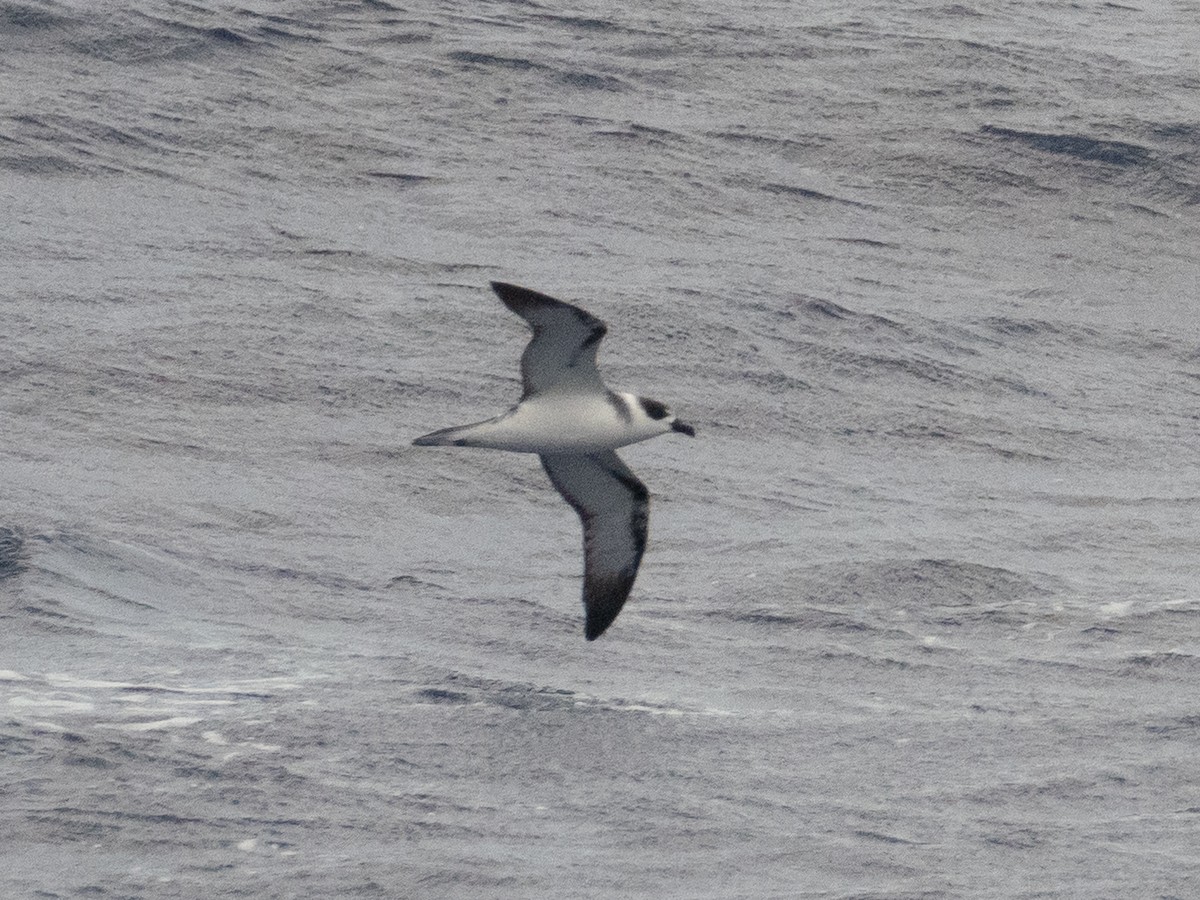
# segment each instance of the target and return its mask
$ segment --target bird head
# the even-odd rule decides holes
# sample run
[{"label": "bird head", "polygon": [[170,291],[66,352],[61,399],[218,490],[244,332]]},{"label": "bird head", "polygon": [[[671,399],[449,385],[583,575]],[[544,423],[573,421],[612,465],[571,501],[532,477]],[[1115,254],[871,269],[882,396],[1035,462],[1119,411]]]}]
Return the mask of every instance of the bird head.
[{"label": "bird head", "polygon": [[695,434],[694,427],[682,421],[664,404],[659,401],[639,396],[638,403],[649,418],[658,421],[664,426],[664,430],[679,432],[694,438]]}]

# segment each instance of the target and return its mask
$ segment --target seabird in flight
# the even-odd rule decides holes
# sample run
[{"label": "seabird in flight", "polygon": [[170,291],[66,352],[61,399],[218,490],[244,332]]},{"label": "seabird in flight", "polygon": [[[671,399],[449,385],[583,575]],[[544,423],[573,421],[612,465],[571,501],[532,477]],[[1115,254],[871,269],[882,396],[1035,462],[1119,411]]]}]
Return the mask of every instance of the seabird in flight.
[{"label": "seabird in flight", "polygon": [[554,486],[582,521],[585,562],[583,601],[586,615],[585,636],[590,642],[600,636],[617,617],[631,590],[647,542],[649,491],[615,453],[616,448],[674,431],[694,437],[694,428],[678,419],[663,402],[607,389],[595,363],[598,345],[608,330],[602,321],[580,308],[529,289],[494,281],[491,286],[507,307],[525,320],[534,333],[520,360],[524,390],[518,405],[503,414],[481,422],[442,429],[415,439],[418,446],[447,445],[536,453]]}]

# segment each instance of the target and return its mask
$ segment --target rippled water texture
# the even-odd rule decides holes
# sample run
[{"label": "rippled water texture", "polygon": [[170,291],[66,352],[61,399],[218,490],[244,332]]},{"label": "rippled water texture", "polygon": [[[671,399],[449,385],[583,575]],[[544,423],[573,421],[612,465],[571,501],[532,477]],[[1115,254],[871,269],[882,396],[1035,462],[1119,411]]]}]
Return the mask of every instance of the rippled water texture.
[{"label": "rippled water texture", "polygon": [[[1200,7],[1196,3],[942,4],[260,2],[216,5],[143,0],[125,4],[0,2],[0,484],[0,894],[6,897],[1039,898],[1193,897],[1200,882],[1200,715],[1198,210],[1200,206]],[[631,602],[600,642],[582,640],[579,525],[531,456],[409,446],[417,434],[499,413],[517,398],[525,328],[486,289],[493,277],[577,301],[610,325],[600,357],[611,386],[663,399],[700,432],[696,440],[665,436],[621,452],[653,493],[649,546]]]}]

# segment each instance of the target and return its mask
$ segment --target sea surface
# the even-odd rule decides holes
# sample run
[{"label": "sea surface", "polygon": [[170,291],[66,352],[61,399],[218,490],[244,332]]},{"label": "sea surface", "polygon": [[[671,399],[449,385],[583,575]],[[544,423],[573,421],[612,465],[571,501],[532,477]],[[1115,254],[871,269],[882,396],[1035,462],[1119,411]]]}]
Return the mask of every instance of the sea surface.
[{"label": "sea surface", "polygon": [[[0,896],[7,898],[1197,898],[1200,881],[1200,2],[959,2],[413,2],[0,0]],[[610,325],[600,357],[610,386],[662,399],[698,428],[621,451],[653,493],[649,547],[630,603],[600,641],[582,639],[580,525],[530,455],[410,446],[417,434],[497,414],[517,399],[525,328],[486,288],[496,278],[578,302]]]}]

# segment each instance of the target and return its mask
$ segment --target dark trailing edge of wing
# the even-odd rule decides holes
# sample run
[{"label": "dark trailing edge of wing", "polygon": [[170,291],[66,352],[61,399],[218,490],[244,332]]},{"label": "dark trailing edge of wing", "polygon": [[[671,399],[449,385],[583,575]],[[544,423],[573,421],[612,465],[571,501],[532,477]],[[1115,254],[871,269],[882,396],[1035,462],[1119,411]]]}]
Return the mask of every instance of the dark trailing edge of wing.
[{"label": "dark trailing edge of wing", "polygon": [[645,485],[629,471],[610,468],[595,457],[589,458],[602,468],[632,494],[635,500],[635,513],[630,525],[633,531],[635,551],[632,563],[611,577],[601,578],[587,571],[588,541],[591,514],[555,475],[545,456],[540,456],[542,465],[555,488],[579,516],[583,529],[585,557],[584,590],[583,602],[585,609],[585,638],[591,642],[601,636],[618,616],[632,589],[648,539],[648,506],[649,492]]},{"label": "dark trailing edge of wing", "polygon": [[631,524],[634,532],[636,551],[632,564],[620,572],[617,577],[595,583],[585,600],[586,617],[585,624],[585,639],[592,641],[601,636],[617,617],[632,590],[648,540],[648,507],[649,491],[643,483],[630,473],[608,469],[610,473],[627,489],[633,494],[637,501],[637,512]]},{"label": "dark trailing edge of wing", "polygon": [[601,340],[607,332],[607,326],[600,320],[586,311],[574,305],[534,290],[503,282],[491,281],[491,288],[511,311],[524,318],[526,309],[537,306],[559,306],[570,310],[592,331],[583,346],[589,346]]},{"label": "dark trailing edge of wing", "polygon": [[[508,283],[493,281],[490,286],[508,309],[522,318],[532,329],[534,336],[522,357],[522,375],[525,382],[525,390],[521,399],[527,399],[540,389],[530,383],[533,358],[530,354],[545,330],[545,325],[538,313],[550,312],[568,314],[576,320],[579,330],[575,333],[578,342],[572,349],[572,356],[562,362],[567,369],[574,369],[583,358],[594,365],[596,347],[607,333],[607,327],[602,321],[581,308],[539,292]],[[601,385],[596,374],[597,386]]]}]

